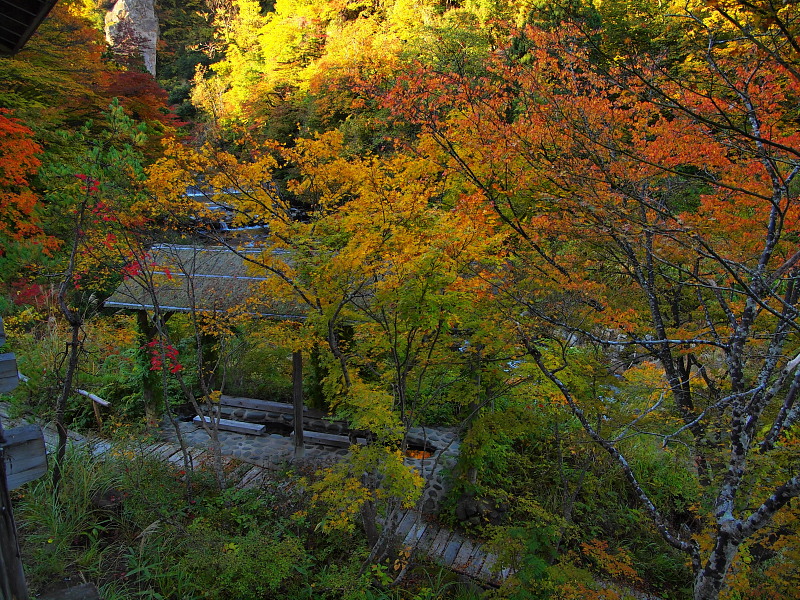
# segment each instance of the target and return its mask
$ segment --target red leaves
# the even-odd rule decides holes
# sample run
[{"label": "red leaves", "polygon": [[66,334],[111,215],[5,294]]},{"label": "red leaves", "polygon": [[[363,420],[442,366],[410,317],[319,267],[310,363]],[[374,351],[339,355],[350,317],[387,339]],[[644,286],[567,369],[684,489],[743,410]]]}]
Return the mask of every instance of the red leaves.
[{"label": "red leaves", "polygon": [[88,176],[84,174],[75,174],[74,176],[85,183],[85,186],[82,187],[82,191],[86,192],[88,194],[93,194],[99,191],[99,182],[93,178]]},{"label": "red leaves", "polygon": [[183,366],[178,361],[179,353],[177,349],[167,342],[156,339],[154,339],[145,346],[150,351],[150,370],[159,371],[163,368],[165,361],[170,373],[176,374],[183,370]]},{"label": "red leaves", "polygon": [[156,264],[152,260],[152,256],[145,254],[139,258],[132,253],[130,253],[131,262],[130,262],[121,269],[121,274],[123,275],[123,279],[126,280],[142,275],[144,271],[144,267],[149,264],[152,268]]},{"label": "red leaves", "polygon": [[125,280],[135,277],[141,274],[142,270],[141,264],[137,260],[124,266],[121,271],[124,279]]},{"label": "red leaves", "polygon": [[[112,211],[112,207],[99,199],[91,209],[91,213],[105,222],[117,222],[118,220],[116,216]],[[99,190],[96,182],[86,187],[86,191],[93,193]]]},{"label": "red leaves", "polygon": [[[28,179],[37,172],[40,162],[37,155],[42,151],[41,147],[33,141],[33,132],[18,120],[7,116],[8,111],[0,108],[0,236],[6,236],[15,241],[29,241],[40,244],[46,252],[56,247],[57,243],[54,239],[44,235],[40,227],[38,212],[40,206],[38,196],[28,188]],[[0,256],[6,252],[3,246],[0,242]]]},{"label": "red leaves", "polygon": [[44,288],[38,284],[27,280],[21,280],[11,283],[12,295],[12,299],[15,305],[34,305],[40,308],[46,305],[52,295],[52,291]]}]

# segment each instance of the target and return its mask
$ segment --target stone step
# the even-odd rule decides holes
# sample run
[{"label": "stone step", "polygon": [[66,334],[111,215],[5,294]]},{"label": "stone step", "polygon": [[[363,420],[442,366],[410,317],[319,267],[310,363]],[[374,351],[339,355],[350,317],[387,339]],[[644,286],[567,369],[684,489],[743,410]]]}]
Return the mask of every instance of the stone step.
[{"label": "stone step", "polygon": [[[254,435],[262,435],[267,427],[265,425],[226,419],[219,419],[218,424],[218,428],[239,433]],[[198,423],[204,418],[198,415],[194,417],[193,422]],[[212,425],[211,421],[207,419],[205,421],[208,425]]]}]

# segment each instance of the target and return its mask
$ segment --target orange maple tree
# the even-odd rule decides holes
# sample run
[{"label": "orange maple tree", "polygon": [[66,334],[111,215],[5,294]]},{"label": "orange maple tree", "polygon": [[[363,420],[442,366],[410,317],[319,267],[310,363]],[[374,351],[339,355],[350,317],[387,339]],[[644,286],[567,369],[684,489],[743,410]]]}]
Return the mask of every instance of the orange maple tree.
[{"label": "orange maple tree", "polygon": [[56,240],[44,234],[41,228],[38,215],[39,199],[37,195],[29,186],[29,180],[36,172],[40,164],[37,156],[42,150],[32,139],[32,131],[16,119],[10,116],[8,111],[0,110],[0,256],[5,256],[12,246],[34,244],[39,245],[43,251],[49,252],[57,246]]},{"label": "orange maple tree", "polygon": [[[800,148],[795,113],[800,84],[787,49],[780,59],[782,32],[774,30],[775,43],[745,38],[733,42],[725,26],[695,6],[696,38],[704,40],[684,59],[635,61],[597,55],[592,36],[570,26],[508,32],[512,42],[496,51],[482,74],[443,73],[419,64],[385,94],[384,103],[402,121],[410,120],[424,131],[417,148],[462,180],[463,193],[481,196],[512,234],[507,262],[496,275],[497,294],[519,343],[561,394],[589,435],[615,459],[666,542],[690,555],[695,576],[694,598],[717,598],[739,548],[800,492],[800,474],[776,461],[771,470],[758,470],[762,481],[757,493],[747,479],[754,454],[785,453],[781,446],[800,415],[794,403],[800,384],[798,333],[798,199],[795,179],[800,169]],[[653,502],[620,448],[621,439],[642,420],[636,415],[617,432],[602,434],[588,407],[558,375],[569,362],[569,352],[547,353],[554,344],[564,347],[598,344],[618,373],[642,356],[658,359],[680,427],[653,432],[667,446],[677,439],[691,447],[697,478],[707,492],[706,531],[678,532]],[[726,473],[719,481],[711,477],[712,471]]]}]

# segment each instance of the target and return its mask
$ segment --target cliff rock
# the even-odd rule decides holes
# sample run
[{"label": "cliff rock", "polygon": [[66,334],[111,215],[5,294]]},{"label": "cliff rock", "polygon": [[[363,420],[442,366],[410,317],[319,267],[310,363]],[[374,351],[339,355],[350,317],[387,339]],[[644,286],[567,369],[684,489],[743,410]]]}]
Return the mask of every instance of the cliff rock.
[{"label": "cliff rock", "polygon": [[133,58],[137,55],[141,56],[146,70],[155,76],[156,70],[156,49],[159,33],[159,28],[154,6],[154,0],[116,0],[111,10],[105,16],[105,28],[107,40],[117,54]]}]

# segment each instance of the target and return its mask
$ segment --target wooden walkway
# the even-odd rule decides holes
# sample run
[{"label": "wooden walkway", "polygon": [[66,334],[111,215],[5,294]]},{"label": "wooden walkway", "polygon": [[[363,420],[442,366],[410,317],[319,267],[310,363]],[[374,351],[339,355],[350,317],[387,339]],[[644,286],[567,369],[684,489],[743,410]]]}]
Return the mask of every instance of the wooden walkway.
[{"label": "wooden walkway", "polygon": [[497,556],[485,550],[482,544],[474,541],[457,532],[430,521],[417,510],[407,510],[401,517],[396,533],[397,539],[402,540],[402,544],[415,552],[425,555],[434,561],[457,572],[494,585],[500,585],[510,574],[510,569],[497,570],[493,568],[497,561]]},{"label": "wooden walkway", "polygon": [[[493,585],[499,585],[510,575],[510,569],[492,570],[498,558],[484,549],[483,545],[468,538],[459,533],[432,522],[418,511],[409,509],[402,514],[396,532],[396,538],[413,552],[422,554],[434,561],[457,572]],[[150,446],[145,452],[179,466],[183,465],[182,453],[177,445],[167,442]],[[254,465],[249,468],[243,463],[244,469],[240,471],[234,486],[238,488],[257,487],[268,468]],[[188,448],[195,467],[210,459],[210,452],[201,448]],[[230,462],[232,457],[223,457],[223,461]]]},{"label": "wooden walkway", "polygon": [[[396,531],[396,539],[414,553],[422,554],[437,563],[454,571],[492,585],[499,585],[510,575],[510,569],[497,570],[493,568],[497,560],[497,556],[486,551],[482,544],[474,541],[459,533],[431,521],[419,511],[408,510],[401,514]],[[143,447],[142,454],[158,457],[179,467],[183,467],[183,457],[178,445],[168,442]],[[242,463],[233,485],[238,488],[257,487],[269,468]],[[188,449],[195,467],[211,459],[211,453],[206,449],[192,447]],[[237,459],[223,455],[223,461],[227,464]]]},{"label": "wooden walkway", "polygon": [[[401,514],[396,531],[396,539],[413,553],[421,554],[454,571],[491,585],[498,585],[510,575],[509,569],[498,571],[493,569],[497,559],[495,555],[486,551],[483,545],[468,538],[459,533],[432,522],[430,518],[415,510],[407,510]],[[238,488],[258,487],[269,472],[269,468],[240,461],[234,457],[223,455],[223,464],[230,467],[231,463],[237,463],[237,468],[233,470],[234,486]],[[183,455],[179,446],[172,442],[156,442],[129,449],[142,456],[150,456],[171,463],[177,469],[183,469]],[[89,445],[97,456],[111,450],[112,445],[104,440],[89,438],[69,432],[72,443]],[[200,468],[213,459],[209,449],[189,446],[187,450],[194,468]],[[43,430],[47,446],[51,448],[55,446],[56,433],[46,426]],[[5,412],[0,404],[0,417]]]}]

